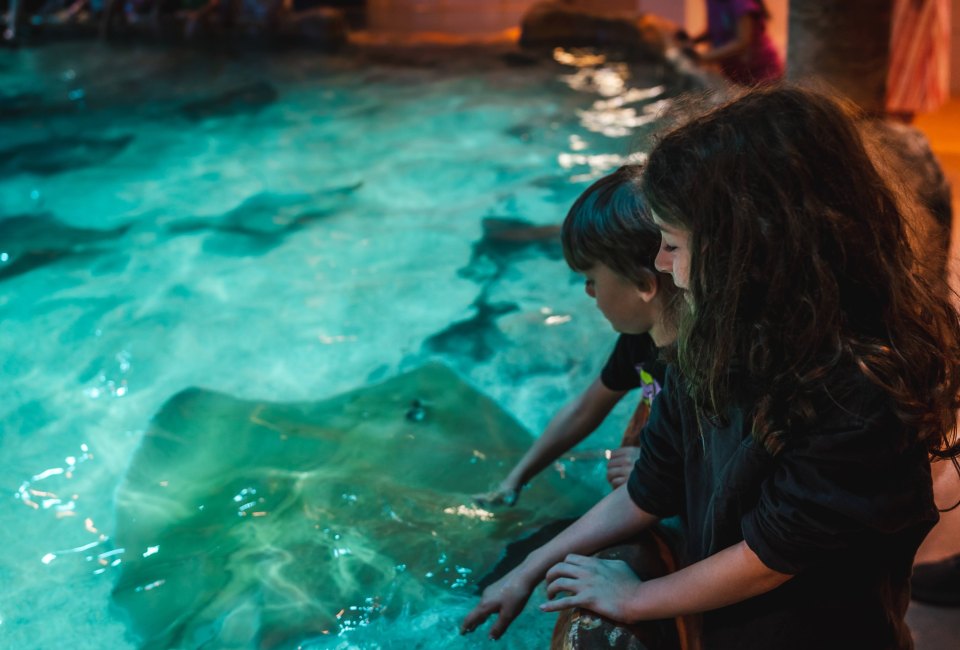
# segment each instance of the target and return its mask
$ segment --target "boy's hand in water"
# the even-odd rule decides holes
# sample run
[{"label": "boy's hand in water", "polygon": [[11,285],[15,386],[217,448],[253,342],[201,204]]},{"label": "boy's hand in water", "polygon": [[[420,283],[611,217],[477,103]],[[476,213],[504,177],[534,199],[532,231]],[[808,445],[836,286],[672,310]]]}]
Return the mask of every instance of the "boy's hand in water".
[{"label": "boy's hand in water", "polygon": [[[539,606],[542,611],[553,612],[573,607],[581,607],[618,622],[625,623],[635,622],[629,608],[630,603],[635,600],[641,581],[625,562],[618,560],[604,560],[592,557],[571,554],[548,571],[546,576],[548,597],[553,599]],[[558,598],[554,597],[563,592],[568,595]]]},{"label": "boy's hand in water", "polygon": [[502,484],[490,492],[472,495],[472,500],[478,505],[485,508],[494,507],[500,507],[504,506],[509,507],[513,506],[517,501],[519,496],[520,488]]},{"label": "boy's hand in water", "polygon": [[466,616],[461,626],[461,634],[466,634],[473,631],[493,614],[499,615],[489,632],[490,638],[495,640],[500,638],[512,622],[522,610],[531,594],[536,582],[531,583],[529,579],[522,575],[519,567],[485,589],[482,595],[481,602]]},{"label": "boy's hand in water", "polygon": [[635,464],[640,455],[640,451],[639,447],[622,447],[613,450],[607,464],[607,472],[606,476],[610,485],[615,489],[626,483]]}]

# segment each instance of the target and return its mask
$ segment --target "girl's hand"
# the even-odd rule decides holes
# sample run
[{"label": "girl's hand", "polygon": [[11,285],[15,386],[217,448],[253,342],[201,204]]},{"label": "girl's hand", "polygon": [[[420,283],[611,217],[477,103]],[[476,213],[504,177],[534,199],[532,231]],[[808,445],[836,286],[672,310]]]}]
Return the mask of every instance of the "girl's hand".
[{"label": "girl's hand", "polygon": [[640,451],[639,447],[622,447],[613,450],[607,464],[607,472],[606,477],[613,489],[615,489],[626,483],[635,464],[640,455]]},{"label": "girl's hand", "polygon": [[495,612],[498,616],[489,633],[490,638],[495,640],[500,638],[512,622],[522,610],[530,596],[536,583],[532,584],[516,569],[485,589],[480,602],[465,618],[461,626],[461,634],[466,634],[471,632],[485,621]]},{"label": "girl's hand", "polygon": [[573,607],[582,607],[617,622],[631,623],[630,605],[637,596],[641,581],[625,562],[618,560],[604,560],[586,556],[571,554],[548,571],[546,575],[548,597],[553,598],[564,591],[569,595],[554,599],[540,606],[541,611],[552,612]]}]

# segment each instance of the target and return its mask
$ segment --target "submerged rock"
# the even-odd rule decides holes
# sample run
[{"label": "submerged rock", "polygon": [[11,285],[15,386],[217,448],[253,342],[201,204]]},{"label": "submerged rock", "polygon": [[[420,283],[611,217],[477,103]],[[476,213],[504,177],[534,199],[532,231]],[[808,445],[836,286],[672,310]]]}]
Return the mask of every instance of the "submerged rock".
[{"label": "submerged rock", "polygon": [[[171,398],[153,420],[118,491],[115,545],[124,552],[112,600],[126,615],[139,647],[145,650],[176,647],[295,647],[299,641],[365,624],[373,619],[423,612],[443,592],[476,589],[477,578],[493,566],[506,543],[553,520],[578,515],[597,497],[581,485],[548,473],[531,486],[521,506],[496,514],[473,507],[467,495],[487,489],[526,448],[531,437],[512,417],[445,367],[433,364],[376,385],[317,402],[283,404],[241,400],[201,389],[189,389]],[[413,403],[425,417],[409,417]]]}]

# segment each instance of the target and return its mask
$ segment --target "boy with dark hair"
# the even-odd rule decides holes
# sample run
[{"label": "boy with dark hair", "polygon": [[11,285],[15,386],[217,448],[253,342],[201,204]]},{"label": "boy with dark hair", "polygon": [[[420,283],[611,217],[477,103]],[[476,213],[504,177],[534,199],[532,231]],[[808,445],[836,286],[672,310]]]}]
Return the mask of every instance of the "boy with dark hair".
[{"label": "boy with dark hair", "polygon": [[642,388],[640,404],[625,434],[621,448],[611,452],[607,468],[607,480],[614,489],[625,482],[638,455],[637,436],[651,402],[663,381],[663,365],[657,362],[658,349],[674,342],[677,331],[667,309],[677,292],[669,275],[657,272],[653,265],[660,245],[659,234],[637,189],[642,168],[637,165],[626,165],[591,185],[575,202],[566,216],[561,232],[564,255],[571,268],[586,277],[585,290],[620,336],[613,351],[599,377],[582,393],[558,412],[527,452],[493,491],[473,497],[484,506],[514,505],[522,487],[562,454],[583,440],[599,426],[618,402],[633,388]]}]

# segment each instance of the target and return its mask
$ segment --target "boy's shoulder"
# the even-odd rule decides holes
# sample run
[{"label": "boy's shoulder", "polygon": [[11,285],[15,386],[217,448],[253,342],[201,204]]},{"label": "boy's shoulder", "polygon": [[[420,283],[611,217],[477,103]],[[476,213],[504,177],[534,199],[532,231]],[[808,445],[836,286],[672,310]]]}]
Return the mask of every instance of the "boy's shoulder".
[{"label": "boy's shoulder", "polygon": [[640,371],[648,373],[662,386],[664,382],[666,369],[664,364],[659,358],[659,351],[649,334],[620,334],[616,344],[603,370],[601,377],[605,385],[612,390],[629,390],[641,386]]},{"label": "boy's shoulder", "polygon": [[658,350],[651,336],[647,333],[640,334],[620,334],[613,353],[630,362],[639,363],[654,360],[658,357]]}]

